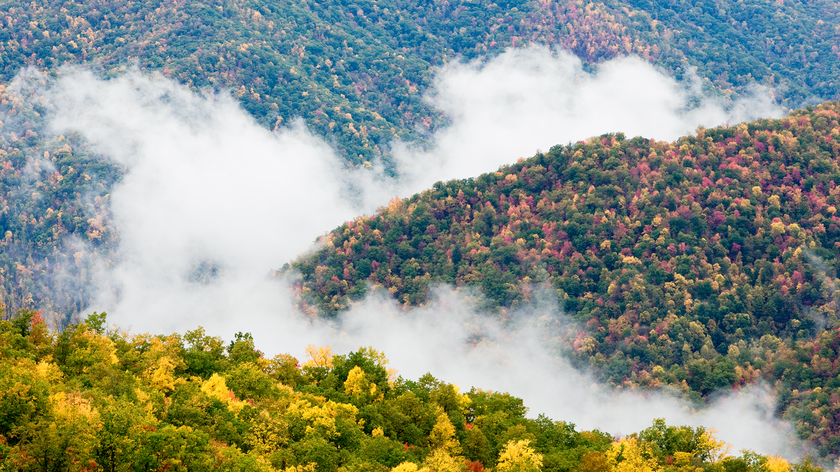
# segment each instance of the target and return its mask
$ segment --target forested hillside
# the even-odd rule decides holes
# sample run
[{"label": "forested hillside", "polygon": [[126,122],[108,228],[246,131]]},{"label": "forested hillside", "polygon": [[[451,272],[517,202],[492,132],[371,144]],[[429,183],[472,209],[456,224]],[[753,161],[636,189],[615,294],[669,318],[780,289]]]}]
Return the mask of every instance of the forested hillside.
[{"label": "forested hillside", "polygon": [[62,64],[87,64],[111,76],[135,64],[145,70],[156,71],[196,88],[230,89],[263,125],[272,128],[300,115],[312,129],[332,139],[351,165],[381,156],[391,138],[417,139],[417,124],[433,130],[444,119],[421,100],[438,67],[458,57],[467,59],[495,55],[510,47],[523,47],[533,43],[566,48],[590,64],[627,54],[639,55],[682,78],[689,68],[696,67],[700,76],[729,94],[756,82],[775,89],[779,101],[792,108],[807,100],[838,99],[840,62],[837,40],[840,29],[837,4],[828,0],[808,3],[755,1],[724,3],[595,2],[485,1],[428,2],[323,0],[302,2],[218,1],[180,1],[176,2],[52,1],[33,7],[27,2],[6,1],[0,9],[6,24],[0,36],[0,80],[8,82],[26,65],[53,71]]},{"label": "forested hillside", "polygon": [[627,0],[627,4],[633,8],[647,12],[668,30],[674,32],[667,44],[682,50],[690,64],[697,67],[700,75],[709,78],[720,88],[741,87],[754,81],[768,85],[775,90],[777,98],[789,107],[801,107],[807,102],[814,104],[814,99],[837,99],[840,50],[838,43],[838,4],[830,1],[793,2],[747,1],[729,2],[672,0],[666,3],[653,0]]},{"label": "forested hillside", "polygon": [[[222,0],[202,3],[193,1],[95,2],[55,1],[37,3],[7,1],[0,3],[0,86],[7,85],[27,66],[55,75],[63,65],[79,65],[111,78],[133,67],[162,74],[197,90],[230,91],[265,128],[276,129],[298,116],[336,148],[348,166],[362,166],[380,158],[391,173],[389,148],[393,138],[419,143],[448,120],[423,99],[442,66],[456,59],[490,58],[508,48],[537,44],[568,49],[589,65],[631,53],[662,67],[679,79],[690,79],[694,67],[708,93],[734,96],[756,84],[768,86],[780,104],[792,108],[804,102],[838,98],[839,23],[836,3],[743,1],[730,3],[630,2],[455,1],[411,2],[388,0],[279,2]],[[3,303],[12,311],[22,307],[40,308],[56,321],[67,320],[89,302],[89,259],[84,255],[94,247],[109,259],[117,235],[108,218],[106,197],[122,171],[84,148],[84,142],[56,144],[45,127],[49,106],[25,87],[4,92],[0,106],[2,145],[0,187],[5,203],[0,208],[0,230],[5,246],[0,258]],[[33,163],[47,152],[58,162],[55,171]],[[41,187],[51,189],[40,198]]]},{"label": "forested hillside", "polygon": [[[105,327],[105,316],[95,314],[57,334],[49,331],[38,313],[22,310],[10,321],[0,321],[0,466],[5,470],[123,471],[128,470],[333,472],[338,471],[448,472],[627,471],[790,471],[792,466],[778,456],[763,456],[747,451],[731,457],[726,444],[703,427],[669,426],[657,419],[650,428],[619,439],[599,431],[577,431],[574,425],[542,416],[527,418],[523,401],[508,394],[472,388],[468,393],[428,374],[415,381],[396,376],[383,353],[364,347],[344,355],[333,355],[329,347],[310,347],[304,364],[286,353],[267,360],[255,347],[250,335],[240,333],[228,345],[199,328],[181,335],[126,335]],[[802,472],[822,470],[807,460],[793,468]]]},{"label": "forested hillside", "polygon": [[554,290],[567,314],[579,323],[578,337],[565,349],[582,366],[592,366],[613,385],[654,387],[671,384],[697,400],[719,389],[747,384],[763,378],[775,384],[780,394],[779,412],[797,424],[798,433],[818,444],[822,453],[833,456],[840,452],[838,342],[838,274],[840,250],[840,186],[840,142],[840,103],[832,102],[791,113],[787,118],[698,131],[673,143],[610,134],[567,146],[556,146],[548,152],[476,178],[435,184],[434,188],[404,200],[395,200],[375,215],[356,218],[326,235],[319,252],[304,256],[290,266],[302,276],[297,286],[304,311],[312,304],[324,313],[335,313],[365,294],[371,284],[383,287],[407,306],[424,304],[430,285],[443,283],[481,288],[489,307],[515,307],[529,300],[531,292],[545,286]]},{"label": "forested hillside", "polygon": [[36,92],[38,83],[22,85],[12,92],[0,84],[0,108],[5,112],[0,124],[0,250],[0,305],[4,319],[21,307],[38,307],[52,323],[63,324],[86,307],[92,291],[93,252],[108,261],[117,233],[110,223],[109,194],[114,184],[122,175],[122,169],[114,163],[91,151],[86,143],[76,135],[56,136],[46,129],[46,116],[50,110],[48,102],[42,101]]}]

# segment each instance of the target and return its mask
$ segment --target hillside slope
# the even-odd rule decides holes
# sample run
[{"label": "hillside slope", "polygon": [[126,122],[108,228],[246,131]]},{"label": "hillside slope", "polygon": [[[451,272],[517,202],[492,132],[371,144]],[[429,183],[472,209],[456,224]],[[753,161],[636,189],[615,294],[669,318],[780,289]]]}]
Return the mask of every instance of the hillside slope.
[{"label": "hillside slope", "polygon": [[[448,120],[424,99],[441,67],[455,59],[491,58],[508,48],[539,44],[569,49],[589,65],[626,54],[638,55],[681,79],[691,79],[694,67],[708,93],[734,96],[759,83],[772,88],[778,103],[791,108],[805,101],[837,99],[840,54],[835,43],[840,30],[836,3],[825,0],[806,3],[751,1],[692,4],[676,2],[567,2],[466,0],[426,2],[392,0],[277,2],[261,0],[234,1],[118,2],[57,0],[38,4],[11,0],[0,3],[0,85],[7,85],[26,66],[57,75],[62,65],[82,65],[110,78],[134,66],[146,72],[158,72],[196,90],[231,91],[260,124],[272,130],[298,116],[336,148],[348,166],[361,166],[380,157],[389,168],[389,144],[395,139],[420,143]],[[36,96],[5,92],[0,103],[2,188],[4,203],[0,210],[0,234],[5,242],[0,259],[2,302],[12,311],[24,307],[44,309],[53,320],[67,321],[90,301],[88,253],[92,246],[109,258],[118,236],[108,217],[107,196],[122,170],[86,149],[83,142],[67,143],[53,177],[30,171],[38,157],[54,151],[53,144],[45,141],[48,112]],[[35,198],[44,187],[49,198]],[[51,208],[60,218],[47,215]]]},{"label": "hillside slope", "polygon": [[63,64],[88,64],[108,76],[117,74],[134,64],[147,71],[156,71],[194,88],[231,89],[244,107],[269,129],[301,115],[309,127],[332,140],[352,166],[382,156],[388,142],[397,136],[410,141],[419,137],[415,127],[420,123],[433,130],[444,119],[422,100],[422,95],[431,85],[435,69],[458,56],[472,57],[497,54],[518,41],[519,47],[533,40],[570,48],[591,62],[634,53],[649,58],[656,29],[596,2],[584,8],[574,3],[545,5],[540,3],[477,3],[344,2],[332,0],[305,2],[251,0],[243,2],[88,2],[56,1],[31,9],[28,3],[6,2],[0,16],[8,18],[0,43],[3,48],[1,81],[9,81],[25,64],[50,71]]},{"label": "hillside slope", "polygon": [[417,124],[433,129],[446,121],[420,98],[430,88],[436,68],[456,58],[491,57],[507,48],[536,43],[568,49],[590,64],[627,54],[639,55],[682,79],[691,67],[720,89],[732,94],[756,82],[775,88],[779,102],[793,108],[808,100],[838,99],[840,54],[835,43],[840,25],[837,4],[827,1],[796,3],[752,1],[718,4],[627,2],[454,1],[428,2],[327,0],[302,2],[216,1],[91,2],[53,1],[31,8],[27,2],[5,1],[0,10],[7,23],[0,36],[0,81],[9,82],[26,64],[50,71],[63,64],[87,64],[110,76],[134,64],[147,71],[157,71],[195,88],[233,89],[245,108],[269,129],[298,115],[322,135],[330,137],[353,166],[382,155],[388,142],[395,137],[418,140]]},{"label": "hillside slope", "polygon": [[840,387],[837,364],[840,228],[837,206],[840,202],[840,103],[831,102],[794,112],[787,118],[709,129],[670,143],[610,134],[568,146],[556,146],[548,152],[476,178],[435,184],[434,188],[343,225],[327,235],[320,250],[293,263],[290,268],[302,275],[297,287],[303,309],[335,313],[365,294],[370,284],[381,286],[407,305],[424,304],[431,284],[443,283],[481,288],[489,307],[515,307],[528,300],[533,289],[545,286],[555,290],[564,309],[581,326],[576,340],[564,348],[580,365],[598,368],[605,380],[624,387],[674,385],[698,399],[715,391],[765,378],[776,384],[780,397],[779,411],[798,423],[801,435],[820,444],[822,454],[835,456],[840,450],[838,415]]}]

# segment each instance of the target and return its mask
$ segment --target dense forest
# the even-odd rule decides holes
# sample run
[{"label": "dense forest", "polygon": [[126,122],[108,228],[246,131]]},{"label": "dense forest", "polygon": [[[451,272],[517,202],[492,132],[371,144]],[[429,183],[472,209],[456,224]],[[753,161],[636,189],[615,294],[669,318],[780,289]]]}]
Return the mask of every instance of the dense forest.
[{"label": "dense forest", "polygon": [[765,456],[743,450],[740,456],[729,455],[728,445],[703,427],[672,426],[660,419],[644,430],[619,439],[600,431],[577,431],[575,425],[541,416],[529,417],[523,401],[508,394],[474,388],[463,394],[457,386],[427,374],[415,381],[396,376],[384,354],[366,346],[345,355],[334,355],[329,347],[309,346],[304,363],[285,353],[269,359],[257,350],[250,335],[240,333],[228,344],[199,328],[181,335],[128,335],[105,325],[105,314],[96,314],[55,334],[36,311],[25,310],[0,323],[0,469],[23,471],[193,471],[218,470],[306,472],[360,471],[409,472],[666,471],[808,472],[822,470],[807,459],[794,465],[777,456]]},{"label": "dense forest", "polygon": [[785,118],[703,130],[672,143],[609,134],[546,152],[473,179],[437,183],[434,188],[403,200],[396,199],[375,215],[359,217],[324,236],[321,250],[301,257],[287,268],[301,275],[296,287],[302,309],[334,314],[365,295],[371,285],[382,287],[407,306],[425,304],[430,285],[442,283],[481,288],[488,308],[501,307],[500,316],[529,301],[532,291],[545,286],[555,290],[566,313],[579,324],[578,336],[566,350],[580,366],[596,368],[605,381],[624,386],[675,386],[697,401],[718,389],[740,386],[764,378],[778,387],[780,414],[794,422],[800,435],[818,444],[822,454],[834,457],[840,452],[840,380],[837,359],[840,337],[838,314],[840,243],[839,189],[840,103],[832,102],[800,110]]},{"label": "dense forest", "polygon": [[387,146],[392,138],[421,139],[417,124],[432,130],[446,120],[420,98],[432,84],[435,71],[452,59],[490,57],[509,48],[540,44],[568,49],[590,64],[632,53],[662,66],[680,80],[693,68],[708,84],[726,93],[737,93],[754,84],[769,85],[788,108],[799,106],[805,101],[839,99],[840,52],[837,45],[840,23],[837,4],[826,0],[804,3],[756,1],[720,2],[551,2],[512,0],[496,2],[476,0],[423,2],[326,0],[301,2],[225,1],[78,2],[71,0],[42,3],[35,8],[24,2],[5,1],[0,10],[6,24],[0,35],[0,80],[8,82],[27,64],[49,72],[64,64],[90,64],[109,77],[135,64],[145,70],[158,72],[196,88],[229,89],[260,122],[271,129],[298,115],[305,118],[308,126],[333,140],[352,166],[380,157],[387,159]]}]

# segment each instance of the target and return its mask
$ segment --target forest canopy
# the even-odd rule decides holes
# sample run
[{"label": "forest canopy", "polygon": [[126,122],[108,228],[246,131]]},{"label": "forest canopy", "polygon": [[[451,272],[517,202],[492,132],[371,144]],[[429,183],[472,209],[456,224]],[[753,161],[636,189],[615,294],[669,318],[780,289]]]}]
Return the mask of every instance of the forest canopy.
[{"label": "forest canopy", "polygon": [[309,346],[303,362],[285,353],[267,359],[256,347],[250,334],[239,332],[231,342],[207,335],[201,327],[180,335],[128,334],[106,324],[106,314],[90,314],[84,322],[68,326],[61,332],[50,331],[38,312],[22,310],[0,323],[0,466],[5,470],[127,471],[132,470],[213,470],[311,472],[356,471],[408,472],[617,471],[819,471],[810,459],[794,465],[777,456],[765,456],[746,451],[735,457],[726,443],[703,427],[673,426],[658,418],[648,429],[618,439],[598,430],[577,431],[574,424],[529,414],[522,400],[508,394],[473,388],[467,392],[428,373],[417,380],[404,379],[391,369],[384,354],[368,346],[346,354],[333,354],[329,347]]}]

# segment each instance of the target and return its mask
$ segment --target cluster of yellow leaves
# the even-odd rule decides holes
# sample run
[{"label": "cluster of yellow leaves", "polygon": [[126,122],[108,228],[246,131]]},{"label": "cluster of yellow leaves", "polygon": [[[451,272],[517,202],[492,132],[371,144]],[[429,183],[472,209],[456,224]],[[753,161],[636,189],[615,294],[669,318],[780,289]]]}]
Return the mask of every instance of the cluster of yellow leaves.
[{"label": "cluster of yellow leaves", "polygon": [[[44,380],[50,383],[57,383],[62,379],[63,375],[61,371],[57,365],[51,361],[51,356],[37,363],[34,370],[42,380]],[[19,359],[19,363],[31,364],[33,361],[29,359]]]},{"label": "cluster of yellow leaves", "polygon": [[391,469],[391,472],[432,472],[428,467],[419,468],[418,465],[412,462],[404,462]]},{"label": "cluster of yellow leaves", "polygon": [[316,472],[317,464],[312,462],[310,462],[305,465],[291,466],[284,469],[283,468],[284,472]]},{"label": "cluster of yellow leaves", "polygon": [[543,464],[543,456],[530,447],[530,439],[507,442],[500,454],[496,470],[498,472],[539,472]]},{"label": "cluster of yellow leaves", "polygon": [[279,418],[265,410],[261,410],[258,416],[252,420],[252,425],[249,432],[249,442],[259,454],[269,454],[278,450],[289,443],[288,424],[281,418]]},{"label": "cluster of yellow leaves", "polygon": [[152,336],[148,334],[140,334],[132,337],[132,344],[146,346],[137,362],[144,367],[142,378],[146,385],[159,392],[165,394],[174,391],[177,385],[185,381],[181,379],[177,379],[175,373],[176,369],[183,367],[180,344],[181,338],[176,335],[165,337]]},{"label": "cluster of yellow leaves", "polygon": [[384,397],[384,393],[380,392],[377,396],[377,385],[369,381],[365,373],[361,367],[356,366],[349,372],[344,384],[344,389],[346,394],[357,399],[363,399],[367,401],[381,401]]},{"label": "cluster of yellow leaves", "polygon": [[457,454],[461,452],[460,446],[455,434],[455,429],[448,415],[441,409],[440,409],[434,426],[429,436],[429,445],[434,450],[439,450],[451,454]]},{"label": "cluster of yellow leaves", "polygon": [[459,388],[457,384],[452,384],[455,391],[458,396],[457,398],[458,402],[458,408],[461,413],[466,414],[468,411],[472,401],[468,395],[460,393]]},{"label": "cluster of yellow leaves", "polygon": [[81,339],[72,355],[82,359],[89,359],[93,364],[112,365],[117,364],[119,360],[116,354],[116,348],[113,341],[107,337],[101,336],[94,330],[86,328],[81,334]]},{"label": "cluster of yellow leaves", "polygon": [[765,465],[767,472],[790,472],[792,469],[791,465],[785,460],[777,455],[769,457]]},{"label": "cluster of yellow leaves", "polygon": [[464,461],[462,457],[452,455],[441,449],[435,449],[427,457],[425,462],[431,469],[437,472],[462,472]]},{"label": "cluster of yellow leaves", "polygon": [[145,374],[146,379],[151,386],[160,392],[167,393],[175,389],[176,380],[174,376],[174,372],[177,364],[170,356],[162,356],[155,361],[154,365],[147,370]]},{"label": "cluster of yellow leaves", "polygon": [[459,472],[463,469],[464,458],[458,455],[461,451],[460,443],[455,436],[455,429],[449,417],[444,410],[440,408],[437,415],[436,422],[429,436],[429,446],[433,449],[426,459],[426,464],[433,470],[440,472]]},{"label": "cluster of yellow leaves", "polygon": [[308,435],[316,433],[327,438],[333,438],[338,437],[340,433],[337,431],[335,422],[337,418],[345,418],[355,423],[358,410],[356,407],[350,404],[339,403],[329,400],[320,405],[315,404],[311,401],[305,398],[301,398],[292,402],[286,410],[286,417],[293,421],[302,421],[306,423],[305,434]]},{"label": "cluster of yellow leaves", "polygon": [[701,435],[697,450],[698,454],[705,455],[711,462],[716,463],[728,456],[732,448],[732,445],[722,440],[718,440],[715,436],[717,432],[714,428],[710,428]]},{"label": "cluster of yellow leaves", "polygon": [[233,412],[238,413],[244,407],[245,402],[237,400],[232,390],[227,387],[224,377],[220,376],[214,372],[211,377],[201,385],[200,390],[206,395],[211,398],[218,400],[226,405]]},{"label": "cluster of yellow leaves", "polygon": [[650,449],[650,445],[640,441],[636,438],[628,438],[615,442],[606,453],[607,460],[612,471],[617,472],[656,472],[662,470],[662,468]]},{"label": "cluster of yellow leaves", "polygon": [[309,344],[305,350],[310,359],[303,363],[304,367],[309,367],[332,368],[333,364],[332,361],[333,357],[332,348],[328,346],[324,347],[320,347]]}]

